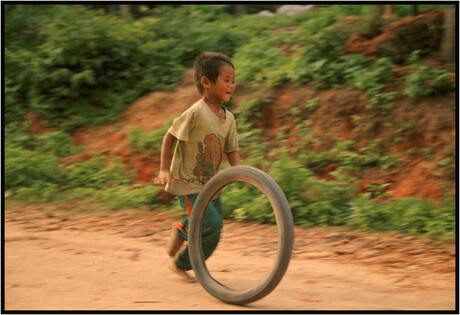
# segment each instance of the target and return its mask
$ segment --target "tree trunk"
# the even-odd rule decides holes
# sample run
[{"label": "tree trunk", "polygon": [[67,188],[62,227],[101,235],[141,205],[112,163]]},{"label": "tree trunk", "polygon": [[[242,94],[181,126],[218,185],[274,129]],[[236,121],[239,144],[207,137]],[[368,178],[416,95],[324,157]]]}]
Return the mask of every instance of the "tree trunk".
[{"label": "tree trunk", "polygon": [[441,59],[447,62],[451,63],[455,62],[455,33],[456,29],[455,22],[455,5],[448,5],[444,12],[444,20],[443,35],[440,54]]},{"label": "tree trunk", "polygon": [[384,5],[374,5],[373,8],[373,15],[374,19],[375,19],[380,23],[384,14]]},{"label": "tree trunk", "polygon": [[119,5],[120,9],[120,16],[123,18],[125,18],[129,16],[129,7],[131,6],[127,5]]},{"label": "tree trunk", "polygon": [[235,5],[234,8],[234,14],[238,16],[243,14],[247,13],[247,9],[245,5]]}]

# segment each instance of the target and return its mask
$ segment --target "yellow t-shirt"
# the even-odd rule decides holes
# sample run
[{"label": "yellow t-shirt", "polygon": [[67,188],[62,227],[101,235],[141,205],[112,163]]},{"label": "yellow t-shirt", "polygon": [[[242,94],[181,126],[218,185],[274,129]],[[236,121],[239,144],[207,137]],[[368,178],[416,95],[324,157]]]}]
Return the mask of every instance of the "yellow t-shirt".
[{"label": "yellow t-shirt", "polygon": [[239,149],[236,125],[233,114],[225,110],[226,115],[225,119],[219,118],[209,107],[202,98],[185,111],[178,117],[174,121],[168,132],[178,139],[175,149],[170,170],[175,176],[181,179],[180,181],[174,180],[166,185],[165,190],[175,195],[179,195],[199,193],[205,184],[212,176],[216,174],[223,159],[223,154],[237,151]]}]

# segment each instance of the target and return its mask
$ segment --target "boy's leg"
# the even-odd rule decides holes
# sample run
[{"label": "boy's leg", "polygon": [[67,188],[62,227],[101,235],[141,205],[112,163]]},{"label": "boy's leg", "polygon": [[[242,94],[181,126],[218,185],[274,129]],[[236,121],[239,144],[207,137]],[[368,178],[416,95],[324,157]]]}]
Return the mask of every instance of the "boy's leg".
[{"label": "boy's leg", "polygon": [[167,247],[167,253],[170,257],[174,257],[177,253],[184,242],[184,240],[180,238],[177,232],[177,223],[173,223],[172,226],[172,234]]},{"label": "boy's leg", "polygon": [[[220,198],[218,198],[210,203],[203,220],[202,235],[202,248],[205,259],[207,259],[213,252],[217,246],[220,238],[220,234],[222,226],[222,220]],[[178,255],[175,261],[175,265],[182,270],[191,270],[192,268],[190,261],[188,250],[188,245]],[[197,197],[197,193],[193,195],[180,196],[181,205],[184,204],[191,215],[191,209]],[[188,240],[188,231],[189,217],[181,221],[182,228],[178,229],[178,234],[181,239]]]}]

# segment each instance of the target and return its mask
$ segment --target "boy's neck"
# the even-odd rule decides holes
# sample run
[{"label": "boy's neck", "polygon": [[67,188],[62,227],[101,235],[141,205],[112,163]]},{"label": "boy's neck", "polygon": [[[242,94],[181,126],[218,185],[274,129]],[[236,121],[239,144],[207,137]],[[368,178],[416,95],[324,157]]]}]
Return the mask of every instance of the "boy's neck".
[{"label": "boy's neck", "polygon": [[215,110],[216,111],[220,110],[222,107],[222,106],[221,102],[218,101],[208,97],[209,96],[204,96],[204,100],[207,105],[211,107],[210,108]]}]

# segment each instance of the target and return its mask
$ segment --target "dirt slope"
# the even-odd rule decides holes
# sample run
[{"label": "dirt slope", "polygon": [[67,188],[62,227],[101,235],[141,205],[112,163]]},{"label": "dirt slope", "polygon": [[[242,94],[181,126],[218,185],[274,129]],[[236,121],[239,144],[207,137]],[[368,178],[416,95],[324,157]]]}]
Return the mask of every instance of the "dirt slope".
[{"label": "dirt slope", "polygon": [[[282,310],[455,310],[455,243],[385,234],[359,234],[324,228],[305,230],[295,228],[296,237],[292,260],[285,276],[277,288],[263,299],[244,307],[228,305],[210,296],[200,285],[183,282],[168,270],[169,259],[164,250],[170,233],[170,225],[174,218],[164,213],[144,210],[96,211],[96,206],[83,202],[73,203],[58,202],[53,204],[27,206],[16,202],[8,202],[5,215],[5,310],[12,310]],[[276,248],[276,232],[272,226],[226,221],[221,242],[215,253],[208,261],[208,268],[217,280],[234,287],[248,287],[269,270]],[[86,209],[92,213],[81,212]]]},{"label": "dirt slope", "polygon": [[[322,152],[330,150],[336,141],[353,140],[357,150],[376,140],[380,141],[382,147],[399,157],[398,165],[385,170],[378,168],[367,170],[359,175],[361,192],[366,192],[371,186],[389,184],[386,190],[392,197],[415,197],[439,199],[446,193],[455,193],[453,167],[448,172],[446,166],[439,166],[449,159],[452,166],[455,159],[455,113],[452,109],[452,103],[455,97],[454,92],[441,96],[425,98],[415,102],[406,97],[398,97],[394,104],[395,111],[391,116],[374,115],[366,109],[367,97],[361,91],[343,89],[317,90],[310,85],[297,86],[289,83],[282,88],[251,91],[240,86],[236,91],[233,102],[235,107],[251,98],[260,97],[266,100],[267,104],[264,109],[262,119],[255,123],[265,130],[265,135],[274,140],[281,128],[288,128],[288,142],[292,149],[305,145],[305,139],[300,138],[294,117],[289,114],[292,107],[303,108],[308,101],[318,98],[318,105],[316,110],[303,116],[305,120],[311,120],[312,138],[320,139],[307,149]],[[116,122],[101,126],[81,128],[72,135],[75,142],[86,149],[83,153],[61,159],[63,163],[68,164],[86,160],[95,154],[103,152],[110,157],[119,157],[129,169],[137,172],[136,182],[143,184],[151,183],[159,168],[159,154],[140,153],[130,146],[127,136],[136,125],[146,131],[159,128],[170,119],[174,118],[200,98],[193,80],[193,69],[188,69],[183,75],[181,82],[175,92],[154,92],[141,98],[132,104]],[[395,66],[393,70],[393,80],[389,90],[400,92],[403,85],[403,77],[410,69],[406,66]],[[33,132],[45,132],[50,130],[41,126],[43,120],[32,112],[28,116]],[[330,164],[316,176],[325,179],[334,179],[328,173],[337,169],[337,164]],[[425,58],[422,63],[431,67],[443,67],[440,63],[432,58]],[[409,130],[399,131],[405,126],[411,126]],[[393,141],[397,137],[402,138],[397,142]]]}]

